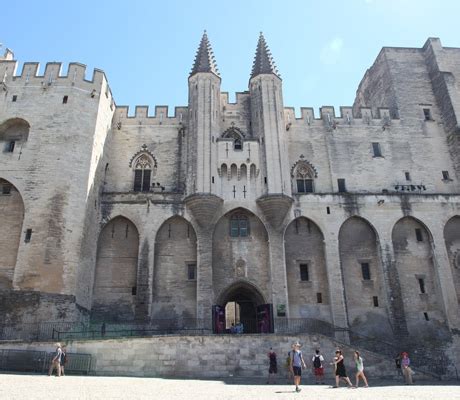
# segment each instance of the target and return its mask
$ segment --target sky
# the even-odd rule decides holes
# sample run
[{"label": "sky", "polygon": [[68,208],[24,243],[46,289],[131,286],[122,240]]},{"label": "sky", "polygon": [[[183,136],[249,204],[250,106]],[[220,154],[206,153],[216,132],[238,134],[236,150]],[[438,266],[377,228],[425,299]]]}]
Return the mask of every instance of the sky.
[{"label": "sky", "polygon": [[70,1],[25,0],[3,2],[1,6],[0,43],[13,50],[19,63],[19,74],[24,62],[39,61],[43,72],[45,62],[62,61],[65,75],[68,62],[79,62],[88,65],[87,76],[91,77],[93,68],[102,69],[106,74],[117,105],[128,105],[132,115],[135,105],[148,105],[152,114],[156,105],[168,105],[170,114],[174,113],[174,106],[187,105],[187,80],[203,31],[207,31],[222,78],[221,90],[230,93],[230,100],[234,102],[234,93],[247,90],[259,32],[263,32],[283,81],[284,105],[295,107],[298,116],[302,107],[314,107],[316,115],[322,105],[342,106],[352,105],[357,87],[367,68],[371,66],[382,47],[422,47],[428,37],[439,37],[444,47],[460,47],[459,23],[460,1],[386,0],[311,1],[307,0],[234,0],[230,1],[208,0],[181,1],[177,0],[157,1],[152,0],[110,1],[88,0]]}]

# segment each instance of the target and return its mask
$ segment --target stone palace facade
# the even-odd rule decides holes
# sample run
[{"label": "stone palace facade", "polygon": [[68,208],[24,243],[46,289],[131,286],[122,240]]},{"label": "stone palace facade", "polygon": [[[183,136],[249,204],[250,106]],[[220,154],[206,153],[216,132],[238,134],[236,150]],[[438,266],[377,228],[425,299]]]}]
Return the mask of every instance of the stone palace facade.
[{"label": "stone palace facade", "polygon": [[188,105],[176,108],[171,116],[166,106],[157,106],[152,114],[146,106],[136,106],[134,113],[115,103],[104,72],[95,69],[91,80],[85,79],[85,65],[71,62],[64,76],[60,63],[48,63],[42,73],[37,63],[25,63],[20,74],[9,50],[0,60],[0,312],[4,324],[17,325],[41,321],[151,321],[163,319],[200,320],[220,333],[232,324],[242,322],[247,332],[273,331],[273,321],[303,319],[322,322],[376,336],[444,337],[460,330],[460,49],[443,47],[439,39],[429,38],[422,48],[383,48],[359,85],[353,107],[324,107],[315,115],[312,108],[302,108],[299,114],[284,105],[282,82],[262,33],[259,39],[247,91],[236,93],[236,103],[229,102],[228,93],[221,92],[221,80],[208,38],[204,32],[188,81]]}]

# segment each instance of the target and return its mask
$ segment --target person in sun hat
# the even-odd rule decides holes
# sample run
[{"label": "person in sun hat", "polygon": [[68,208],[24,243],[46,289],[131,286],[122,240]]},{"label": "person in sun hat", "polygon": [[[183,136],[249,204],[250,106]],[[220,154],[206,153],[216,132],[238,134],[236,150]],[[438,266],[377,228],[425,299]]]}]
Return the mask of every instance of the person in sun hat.
[{"label": "person in sun hat", "polygon": [[306,365],[303,358],[302,353],[300,349],[302,345],[298,341],[293,344],[293,349],[291,352],[290,361],[291,359],[291,365],[290,365],[292,373],[294,377],[295,392],[301,392],[300,385],[302,367],[306,369]]}]

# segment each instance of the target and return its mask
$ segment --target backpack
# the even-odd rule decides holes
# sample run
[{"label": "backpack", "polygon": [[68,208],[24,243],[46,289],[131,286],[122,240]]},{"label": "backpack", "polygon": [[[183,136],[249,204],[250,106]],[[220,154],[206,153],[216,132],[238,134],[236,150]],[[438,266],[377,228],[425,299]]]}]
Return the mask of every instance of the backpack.
[{"label": "backpack", "polygon": [[316,355],[313,363],[314,368],[321,368],[321,363],[320,356],[318,355]]}]

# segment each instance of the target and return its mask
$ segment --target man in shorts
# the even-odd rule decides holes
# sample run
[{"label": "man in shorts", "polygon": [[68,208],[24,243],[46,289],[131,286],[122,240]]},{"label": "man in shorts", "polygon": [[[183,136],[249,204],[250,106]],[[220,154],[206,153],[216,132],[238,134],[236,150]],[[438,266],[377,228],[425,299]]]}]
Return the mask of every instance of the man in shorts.
[{"label": "man in shorts", "polygon": [[320,350],[318,348],[315,352],[315,354],[312,359],[314,373],[316,381],[316,384],[324,384],[324,366],[323,368],[324,357],[320,354]]},{"label": "man in shorts", "polygon": [[290,354],[291,366],[291,370],[293,374],[294,378],[295,389],[296,393],[301,391],[300,386],[301,375],[302,367],[306,369],[306,365],[303,359],[302,353],[300,350],[301,345],[298,341],[293,345],[293,349]]}]

